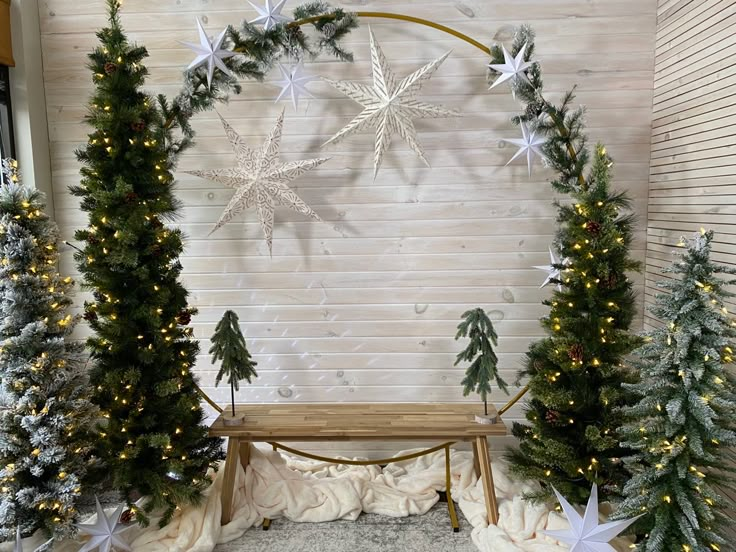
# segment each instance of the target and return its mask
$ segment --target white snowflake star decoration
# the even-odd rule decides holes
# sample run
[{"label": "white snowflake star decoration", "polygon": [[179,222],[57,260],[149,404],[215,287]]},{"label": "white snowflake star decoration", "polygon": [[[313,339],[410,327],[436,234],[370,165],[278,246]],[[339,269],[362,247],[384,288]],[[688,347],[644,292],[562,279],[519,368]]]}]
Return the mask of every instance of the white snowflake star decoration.
[{"label": "white snowflake star decoration", "polygon": [[218,182],[236,191],[211,233],[220,228],[247,207],[256,206],[261,225],[271,254],[275,205],[284,205],[299,213],[306,215],[320,222],[320,218],[287,184],[325,162],[329,158],[321,158],[280,163],[279,156],[284,115],[282,111],[273,129],[260,149],[255,150],[248,147],[242,137],[220,116],[228,138],[235,153],[237,166],[233,168],[191,171],[187,172],[196,176]]},{"label": "white snowflake star decoration", "polygon": [[527,46],[525,43],[515,58],[506,50],[505,46],[501,45],[504,58],[504,64],[489,64],[488,67],[501,74],[493,83],[489,89],[491,89],[504,82],[511,79],[515,80],[520,79],[529,82],[526,70],[537,61],[524,61],[524,57]]},{"label": "white snowflake star decoration", "polygon": [[287,0],[282,0],[272,5],[272,0],[266,0],[265,6],[261,7],[256,5],[249,1],[249,4],[258,12],[259,16],[248,23],[254,24],[262,24],[265,30],[269,30],[277,24],[292,21],[290,17],[280,14]]},{"label": "white snowflake star decoration", "polygon": [[541,148],[547,139],[538,134],[536,130],[530,130],[526,123],[521,122],[520,126],[522,131],[522,138],[518,139],[503,139],[503,141],[516,145],[519,149],[506,164],[507,165],[525,153],[526,155],[529,177],[531,177],[532,171],[533,154],[537,154],[540,158],[544,158]]},{"label": "white snowflake star decoration", "polygon": [[197,21],[200,43],[180,42],[194,51],[198,55],[188,67],[187,70],[193,70],[201,66],[206,64],[207,68],[207,73],[208,87],[211,87],[214,71],[216,67],[229,76],[233,75],[225,64],[223,60],[237,55],[234,51],[225,50],[221,48],[227,29],[223,30],[215,40],[211,40],[207,34],[199,19]]},{"label": "white snowflake star decoration", "polygon": [[[534,266],[533,268],[542,270],[548,273],[548,274],[540,289],[545,287],[554,280],[561,281],[561,275],[562,269],[555,266],[569,266],[570,259],[566,257],[561,261],[557,260],[551,248],[549,248],[550,258],[550,265],[544,266]],[[562,291],[562,287],[560,283],[558,283],[558,290]]]},{"label": "white snowflake star decoration", "polygon": [[412,118],[435,118],[457,116],[457,112],[416,100],[415,96],[448,56],[450,52],[427,64],[397,83],[394,75],[371,29],[369,29],[373,77],[373,87],[354,82],[325,80],[338,90],[363,106],[364,110],[325,144],[337,143],[349,135],[368,127],[376,129],[376,136],[374,160],[374,179],[379,170],[383,157],[389,146],[393,133],[398,133],[425,164],[429,165],[422,148],[417,139],[417,134]]},{"label": "white snowflake star decoration", "polygon": [[628,520],[610,522],[599,525],[598,500],[597,485],[594,483],[584,516],[580,515],[557,490],[553,488],[571,527],[567,530],[541,531],[546,535],[554,538],[561,542],[571,545],[570,552],[616,552],[609,542],[637,520],[641,516]]},{"label": "white snowflake star decoration", "polygon": [[132,549],[123,541],[119,535],[130,526],[119,524],[120,517],[125,506],[121,505],[114,512],[111,517],[107,517],[98,500],[95,496],[97,513],[95,524],[76,524],[81,534],[90,535],[90,538],[78,552],[89,552],[97,549],[101,552],[109,552],[114,549],[119,551],[132,552]]},{"label": "white snowflake star decoration", "polygon": [[276,103],[285,97],[290,97],[295,110],[297,110],[300,96],[312,97],[305,85],[309,82],[316,80],[318,78],[304,73],[303,63],[301,61],[290,68],[286,68],[279,62],[278,67],[282,75],[282,79],[277,83],[281,87],[281,91],[276,99]]}]

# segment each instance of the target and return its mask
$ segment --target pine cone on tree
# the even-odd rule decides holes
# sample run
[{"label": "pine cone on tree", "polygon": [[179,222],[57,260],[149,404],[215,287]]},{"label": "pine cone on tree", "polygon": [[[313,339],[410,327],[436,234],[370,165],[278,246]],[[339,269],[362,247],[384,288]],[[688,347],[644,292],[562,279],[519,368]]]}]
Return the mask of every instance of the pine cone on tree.
[{"label": "pine cone on tree", "polygon": [[568,355],[573,362],[580,362],[583,360],[584,352],[584,347],[580,344],[573,344],[568,351]]},{"label": "pine cone on tree", "polygon": [[548,410],[545,415],[545,419],[548,423],[553,424],[557,423],[558,422],[560,418],[560,414],[558,411],[552,410]]},{"label": "pine cone on tree", "polygon": [[132,192],[129,192],[125,197],[125,202],[129,204],[133,203],[137,201],[139,197],[136,193]]},{"label": "pine cone on tree", "polygon": [[130,523],[134,521],[135,519],[135,512],[131,509],[127,509],[121,514],[120,518],[120,522],[125,523]]},{"label": "pine cone on tree", "polygon": [[595,221],[588,221],[585,226],[586,229],[591,235],[596,236],[601,232],[602,226],[601,224]]},{"label": "pine cone on tree", "polygon": [[601,279],[602,285],[607,289],[611,289],[615,288],[618,284],[618,278],[616,274],[611,273],[607,276]]},{"label": "pine cone on tree", "polygon": [[146,128],[146,124],[144,121],[140,120],[131,124],[131,129],[136,132],[143,132]]},{"label": "pine cone on tree", "polygon": [[104,66],[104,70],[109,76],[117,71],[118,67],[115,63],[110,62],[106,62]]},{"label": "pine cone on tree", "polygon": [[93,311],[87,310],[89,311],[86,311],[83,317],[86,321],[91,322],[95,321],[98,319],[98,315]]},{"label": "pine cone on tree", "polygon": [[186,310],[180,312],[177,316],[177,323],[184,326],[189,324],[191,321],[192,317],[190,312]]}]

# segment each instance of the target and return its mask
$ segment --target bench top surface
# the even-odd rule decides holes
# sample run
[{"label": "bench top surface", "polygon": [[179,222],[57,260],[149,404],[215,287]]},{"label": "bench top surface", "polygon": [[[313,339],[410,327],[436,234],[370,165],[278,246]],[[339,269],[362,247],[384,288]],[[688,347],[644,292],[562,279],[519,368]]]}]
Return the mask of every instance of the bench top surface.
[{"label": "bench top surface", "polygon": [[[482,404],[459,403],[324,403],[265,404],[236,405],[236,412],[246,415],[244,423],[236,426],[225,426],[221,414],[210,428],[210,436],[231,436],[254,441],[278,441],[381,440],[400,440],[405,439],[424,440],[469,440],[479,436],[506,435],[506,427],[500,419],[494,424],[479,424],[474,419],[475,415],[484,413]],[[489,416],[497,416],[496,409],[489,405]]]}]

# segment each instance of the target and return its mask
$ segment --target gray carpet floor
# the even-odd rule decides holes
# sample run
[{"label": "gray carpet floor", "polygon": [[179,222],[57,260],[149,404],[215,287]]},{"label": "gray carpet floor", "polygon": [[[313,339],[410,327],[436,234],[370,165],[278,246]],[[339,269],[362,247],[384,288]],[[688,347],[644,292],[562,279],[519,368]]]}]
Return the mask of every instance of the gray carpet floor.
[{"label": "gray carpet floor", "polygon": [[323,523],[294,523],[283,519],[273,520],[270,530],[264,531],[259,527],[249,530],[239,539],[216,547],[215,552],[477,552],[470,536],[472,528],[457,508],[460,524],[460,532],[454,533],[451,527],[446,503],[440,502],[425,515],[396,518],[363,513],[357,521],[338,521]]}]

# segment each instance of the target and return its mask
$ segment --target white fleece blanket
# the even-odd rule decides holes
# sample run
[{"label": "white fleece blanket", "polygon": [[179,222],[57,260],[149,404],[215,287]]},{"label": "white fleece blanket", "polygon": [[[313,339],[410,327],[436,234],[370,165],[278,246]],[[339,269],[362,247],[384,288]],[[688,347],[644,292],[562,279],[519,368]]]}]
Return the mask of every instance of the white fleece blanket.
[{"label": "white fleece blanket", "polygon": [[[340,466],[285,457],[274,452],[253,447],[251,462],[245,473],[239,465],[237,472],[233,522],[220,527],[220,498],[223,470],[219,472],[200,507],[189,507],[177,512],[172,522],[163,529],[158,529],[154,520],[149,528],[132,527],[122,534],[135,552],[212,552],[215,546],[241,537],[248,529],[261,524],[265,516],[272,519],[282,517],[299,522],[324,522],[339,519],[355,520],[362,511],[396,517],[425,514],[438,500],[437,490],[445,490],[444,450],[417,459],[389,465],[384,469],[377,467]],[[542,529],[563,529],[567,527],[566,519],[543,505],[532,505],[521,498],[522,493],[532,487],[512,482],[507,476],[503,464],[499,462],[492,464],[500,510],[499,526],[487,525],[483,489],[473,471],[472,452],[451,451],[452,493],[472,527],[471,539],[482,552],[566,552],[569,548],[541,534]],[[62,552],[77,552],[80,543],[68,541],[59,544],[53,549]],[[626,551],[630,542],[620,539],[613,543],[617,551]],[[30,537],[23,549],[30,550],[41,541]]]}]

